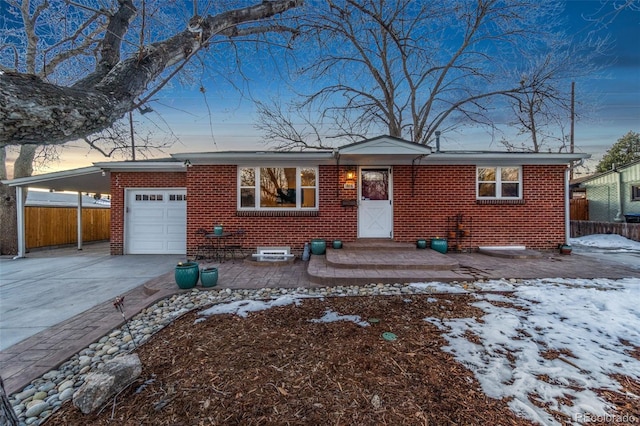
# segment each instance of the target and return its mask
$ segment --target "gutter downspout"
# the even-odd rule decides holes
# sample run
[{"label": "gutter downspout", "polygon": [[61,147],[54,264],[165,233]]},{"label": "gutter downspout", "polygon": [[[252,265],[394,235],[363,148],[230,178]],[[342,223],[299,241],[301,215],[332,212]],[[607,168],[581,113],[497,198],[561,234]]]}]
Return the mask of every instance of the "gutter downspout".
[{"label": "gutter downspout", "polygon": [[18,253],[13,259],[25,258],[26,248],[25,239],[25,208],[24,191],[22,186],[16,186],[16,199],[17,207],[16,205],[17,215],[17,231]]},{"label": "gutter downspout", "polygon": [[616,216],[614,218],[614,222],[620,223],[625,221],[623,216],[622,197],[623,197],[622,190],[622,175],[620,171],[614,165],[613,172],[617,174],[617,195],[618,201],[617,199],[618,208]]},{"label": "gutter downspout", "polygon": [[570,225],[570,183],[569,181],[572,168],[570,165],[565,171],[565,244],[570,245],[571,228]]}]

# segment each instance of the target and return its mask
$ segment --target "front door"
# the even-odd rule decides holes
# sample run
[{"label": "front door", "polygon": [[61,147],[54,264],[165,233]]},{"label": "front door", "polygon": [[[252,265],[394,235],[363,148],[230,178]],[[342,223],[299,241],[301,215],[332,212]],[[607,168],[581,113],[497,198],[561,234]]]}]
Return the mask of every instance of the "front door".
[{"label": "front door", "polygon": [[392,238],[392,192],[391,169],[388,167],[364,167],[360,169],[359,190],[358,221],[358,236],[361,238]]}]

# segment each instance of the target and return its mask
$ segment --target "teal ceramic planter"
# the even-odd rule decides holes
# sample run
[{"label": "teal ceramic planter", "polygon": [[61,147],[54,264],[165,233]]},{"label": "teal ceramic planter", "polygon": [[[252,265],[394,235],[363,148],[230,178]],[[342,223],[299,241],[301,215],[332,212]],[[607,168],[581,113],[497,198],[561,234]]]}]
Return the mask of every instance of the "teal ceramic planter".
[{"label": "teal ceramic planter", "polygon": [[176,266],[174,274],[175,280],[179,288],[184,289],[189,289],[195,287],[198,281],[199,277],[199,266],[197,262],[186,262]]},{"label": "teal ceramic planter", "polygon": [[333,248],[336,249],[342,249],[343,245],[342,241],[340,240],[334,240],[332,244]]},{"label": "teal ceramic planter", "polygon": [[323,239],[312,239],[310,244],[311,248],[311,253],[315,255],[324,255],[326,251],[326,241]]},{"label": "teal ceramic planter", "polygon": [[214,234],[219,236],[223,234],[223,226],[221,225],[216,225],[218,226],[214,226]]},{"label": "teal ceramic planter", "polygon": [[213,287],[217,285],[219,273],[218,272],[218,268],[212,267],[208,268],[203,268],[200,273],[200,280],[203,287]]},{"label": "teal ceramic planter", "polygon": [[444,254],[446,253],[448,248],[447,239],[441,238],[434,238],[432,239],[431,240],[431,249],[432,249]]},{"label": "teal ceramic planter", "polygon": [[416,242],[416,247],[419,249],[426,249],[427,245],[427,241],[424,239],[418,239]]}]

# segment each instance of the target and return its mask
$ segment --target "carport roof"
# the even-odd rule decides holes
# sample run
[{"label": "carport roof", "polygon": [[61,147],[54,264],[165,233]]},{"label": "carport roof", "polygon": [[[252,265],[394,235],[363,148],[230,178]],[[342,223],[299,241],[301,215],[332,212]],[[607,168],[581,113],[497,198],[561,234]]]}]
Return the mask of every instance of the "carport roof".
[{"label": "carport roof", "polygon": [[100,193],[110,193],[110,172],[95,166],[81,168],[49,173],[46,174],[1,181],[6,185],[15,187],[19,186],[46,189],[58,191],[72,191],[77,192]]}]

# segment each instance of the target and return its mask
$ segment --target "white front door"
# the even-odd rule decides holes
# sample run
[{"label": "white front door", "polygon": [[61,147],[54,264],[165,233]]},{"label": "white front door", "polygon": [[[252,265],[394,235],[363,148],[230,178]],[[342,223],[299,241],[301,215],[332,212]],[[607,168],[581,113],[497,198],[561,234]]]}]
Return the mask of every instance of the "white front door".
[{"label": "white front door", "polygon": [[186,188],[150,188],[148,189],[128,189],[126,198],[125,235],[125,254],[186,254]]},{"label": "white front door", "polygon": [[391,168],[387,167],[364,167],[360,169],[359,190],[358,219],[358,236],[361,238],[392,238],[392,191]]}]

